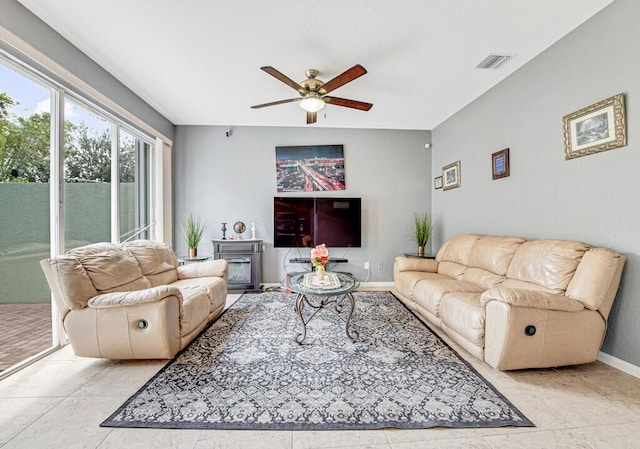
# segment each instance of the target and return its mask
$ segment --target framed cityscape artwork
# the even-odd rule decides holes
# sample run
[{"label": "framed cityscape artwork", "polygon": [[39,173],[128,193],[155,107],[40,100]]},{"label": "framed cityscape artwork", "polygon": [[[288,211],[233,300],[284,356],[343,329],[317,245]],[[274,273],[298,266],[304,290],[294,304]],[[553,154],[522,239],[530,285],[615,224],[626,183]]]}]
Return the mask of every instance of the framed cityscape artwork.
[{"label": "framed cityscape artwork", "polygon": [[277,192],[303,192],[345,190],[345,171],[343,145],[318,145],[314,146],[276,146],[276,164]]}]

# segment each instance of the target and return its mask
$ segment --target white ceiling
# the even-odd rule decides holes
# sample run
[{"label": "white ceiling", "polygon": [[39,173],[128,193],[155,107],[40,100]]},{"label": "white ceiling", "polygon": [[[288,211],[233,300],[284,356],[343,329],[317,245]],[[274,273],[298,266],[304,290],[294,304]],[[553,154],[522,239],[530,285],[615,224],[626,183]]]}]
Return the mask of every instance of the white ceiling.
[{"label": "white ceiling", "polygon": [[[175,124],[204,125],[322,126],[327,127],[431,130],[606,6],[613,0],[446,0],[184,0],[18,0]],[[316,68],[321,72],[318,78],[327,81],[357,63],[365,67],[369,73],[336,90],[330,95],[374,103],[369,112],[328,105],[318,116],[318,124],[306,125],[304,111],[294,103],[253,110],[250,105],[297,97],[297,92],[259,69],[269,64],[296,81],[303,81],[305,69]],[[514,54],[513,60],[495,70],[473,69],[488,53]]]}]

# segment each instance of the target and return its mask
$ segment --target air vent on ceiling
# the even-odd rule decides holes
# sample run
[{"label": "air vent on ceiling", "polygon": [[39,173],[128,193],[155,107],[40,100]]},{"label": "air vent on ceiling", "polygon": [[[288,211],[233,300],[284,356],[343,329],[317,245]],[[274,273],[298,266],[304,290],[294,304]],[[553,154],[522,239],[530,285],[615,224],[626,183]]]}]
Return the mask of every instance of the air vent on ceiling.
[{"label": "air vent on ceiling", "polygon": [[495,69],[507,62],[513,57],[510,55],[490,54],[479,63],[475,68],[478,69]]}]

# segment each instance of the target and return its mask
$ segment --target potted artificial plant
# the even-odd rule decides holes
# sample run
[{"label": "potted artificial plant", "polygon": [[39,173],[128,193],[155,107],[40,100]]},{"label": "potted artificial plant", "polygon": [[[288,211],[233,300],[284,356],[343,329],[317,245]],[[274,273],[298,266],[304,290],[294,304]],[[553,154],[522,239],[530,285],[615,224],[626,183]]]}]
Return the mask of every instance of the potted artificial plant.
[{"label": "potted artificial plant", "polygon": [[188,213],[182,221],[182,230],[184,239],[188,247],[188,256],[191,258],[197,257],[197,248],[204,231],[204,225],[200,219],[192,213]]},{"label": "potted artificial plant", "polygon": [[422,214],[414,213],[413,230],[413,236],[418,248],[417,251],[418,255],[423,256],[427,244],[432,230],[432,223],[431,219],[427,213]]}]

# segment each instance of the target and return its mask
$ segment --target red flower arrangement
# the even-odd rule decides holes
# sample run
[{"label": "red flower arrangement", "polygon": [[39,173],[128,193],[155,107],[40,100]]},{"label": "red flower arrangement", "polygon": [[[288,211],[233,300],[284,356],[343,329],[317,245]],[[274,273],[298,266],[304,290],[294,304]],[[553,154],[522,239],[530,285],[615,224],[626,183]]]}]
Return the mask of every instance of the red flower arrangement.
[{"label": "red flower arrangement", "polygon": [[328,249],[325,244],[321,244],[314,247],[311,251],[311,261],[314,266],[323,266],[328,262],[330,258]]}]

